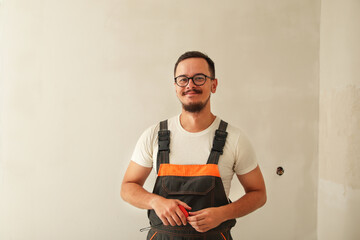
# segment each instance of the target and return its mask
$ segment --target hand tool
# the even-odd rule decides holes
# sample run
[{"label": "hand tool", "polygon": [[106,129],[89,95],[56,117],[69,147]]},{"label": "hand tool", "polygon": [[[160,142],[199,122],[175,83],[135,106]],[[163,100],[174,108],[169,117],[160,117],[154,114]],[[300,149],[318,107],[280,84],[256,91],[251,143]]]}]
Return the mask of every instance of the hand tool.
[{"label": "hand tool", "polygon": [[[181,205],[178,205],[178,206],[185,216],[186,217],[190,216],[189,215],[189,214],[185,208]],[[162,225],[162,223],[158,224],[155,224],[157,225],[147,227],[140,229],[140,232],[147,231],[151,229],[151,227],[154,227]]]}]

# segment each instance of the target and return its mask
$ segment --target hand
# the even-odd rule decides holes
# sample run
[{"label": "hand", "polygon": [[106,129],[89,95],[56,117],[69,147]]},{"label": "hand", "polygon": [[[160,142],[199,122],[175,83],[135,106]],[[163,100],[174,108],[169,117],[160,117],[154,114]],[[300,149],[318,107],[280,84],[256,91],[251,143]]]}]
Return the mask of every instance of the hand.
[{"label": "hand", "polygon": [[155,211],[157,215],[166,226],[170,224],[172,226],[178,225],[178,226],[187,224],[187,220],[186,217],[179,207],[178,205],[182,205],[185,209],[190,210],[191,208],[185,203],[179,200],[175,199],[167,199],[159,196],[159,197],[153,200],[151,204],[152,207]]},{"label": "hand", "polygon": [[189,212],[190,217],[187,218],[187,219],[189,223],[193,228],[199,232],[205,232],[220,225],[224,220],[222,217],[221,210],[218,208],[207,208],[199,211],[193,212]]}]

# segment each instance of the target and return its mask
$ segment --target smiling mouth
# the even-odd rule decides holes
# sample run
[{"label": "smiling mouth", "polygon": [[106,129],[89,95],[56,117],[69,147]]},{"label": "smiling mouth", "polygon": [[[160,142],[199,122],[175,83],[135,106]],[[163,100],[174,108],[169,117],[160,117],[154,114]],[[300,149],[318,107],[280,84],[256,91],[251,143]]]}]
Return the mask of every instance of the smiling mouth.
[{"label": "smiling mouth", "polygon": [[202,91],[197,89],[191,89],[193,90],[189,90],[187,91],[182,93],[183,96],[187,95],[200,94],[202,93]]}]

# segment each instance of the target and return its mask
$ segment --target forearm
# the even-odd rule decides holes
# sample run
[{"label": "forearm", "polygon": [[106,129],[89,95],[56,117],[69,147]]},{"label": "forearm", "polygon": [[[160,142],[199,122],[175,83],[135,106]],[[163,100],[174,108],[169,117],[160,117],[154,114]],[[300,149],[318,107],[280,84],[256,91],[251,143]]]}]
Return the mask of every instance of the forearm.
[{"label": "forearm", "polygon": [[242,217],[250,213],[263,206],[266,202],[266,192],[262,190],[257,190],[259,191],[252,191],[247,193],[242,197],[236,201],[227,205],[219,207],[220,212],[224,221],[237,218]]},{"label": "forearm", "polygon": [[265,191],[259,190],[254,191],[249,191],[242,197],[236,201],[232,203],[219,207],[210,208],[206,208],[202,210],[194,212],[189,212],[190,216],[187,218],[189,223],[199,232],[205,232],[211,229],[228,220],[238,218],[246,215],[254,211],[260,207],[265,203],[266,199],[266,195]]},{"label": "forearm", "polygon": [[246,215],[254,211],[259,208],[265,204],[267,199],[266,194],[266,189],[264,180],[259,166],[258,165],[255,169],[248,173],[243,175],[237,175],[240,182],[244,188],[246,194],[236,201],[230,204],[223,206],[220,212],[224,213],[222,216],[225,220],[238,218]]},{"label": "forearm", "polygon": [[121,190],[121,196],[123,199],[125,201],[136,207],[143,209],[153,209],[152,204],[156,199],[161,198],[160,196],[149,192],[143,188],[143,187],[136,183],[133,183],[129,182],[127,183],[123,183]]},{"label": "forearm", "polygon": [[156,194],[150,193],[144,189],[141,185],[134,183],[123,183],[121,191],[121,195],[124,200],[136,207],[144,209],[154,209],[159,218],[161,219],[164,225],[169,225],[169,224],[173,226],[178,225],[186,225],[187,220],[183,212],[179,207],[180,204],[188,210],[192,209],[188,205],[180,200],[172,199],[167,199],[163,197]]}]

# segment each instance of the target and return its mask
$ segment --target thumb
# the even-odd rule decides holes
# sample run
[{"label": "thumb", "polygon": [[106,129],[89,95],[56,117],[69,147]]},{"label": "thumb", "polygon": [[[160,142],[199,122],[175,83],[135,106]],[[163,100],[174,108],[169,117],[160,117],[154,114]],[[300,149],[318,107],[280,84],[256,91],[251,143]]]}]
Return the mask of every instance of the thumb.
[{"label": "thumb", "polygon": [[180,205],[184,207],[185,209],[189,210],[193,209],[191,207],[186,204],[186,203],[179,200],[178,201],[178,205]]},{"label": "thumb", "polygon": [[189,215],[193,216],[201,214],[203,211],[204,210],[200,210],[198,211],[193,212],[189,212],[188,211]]}]

